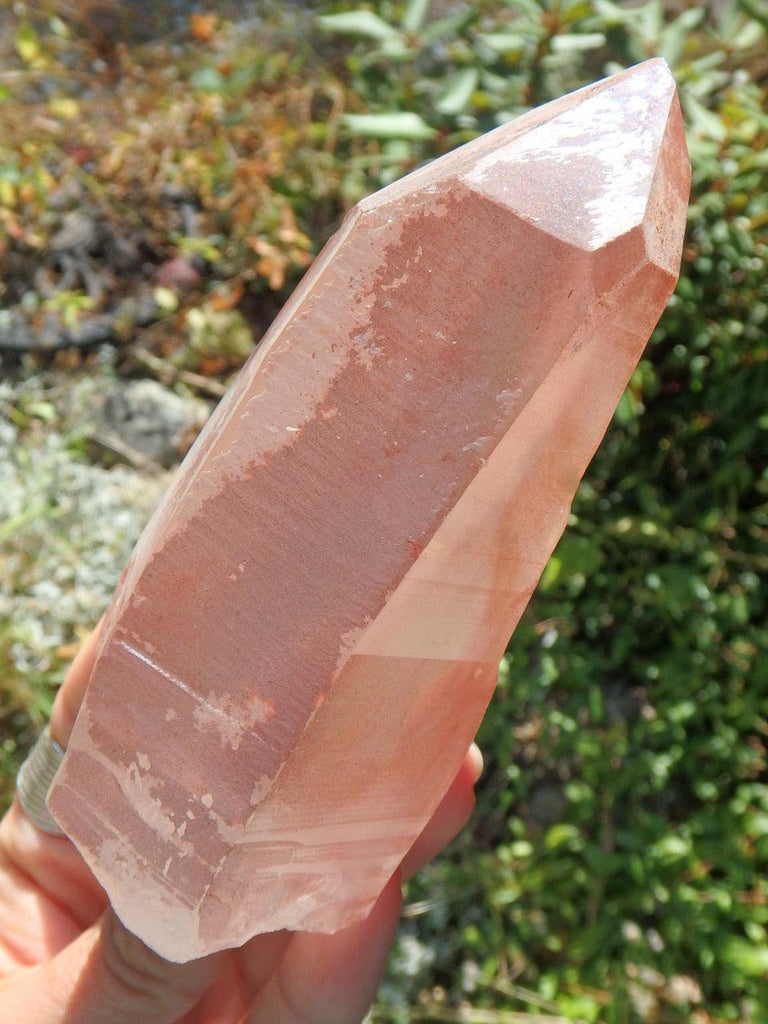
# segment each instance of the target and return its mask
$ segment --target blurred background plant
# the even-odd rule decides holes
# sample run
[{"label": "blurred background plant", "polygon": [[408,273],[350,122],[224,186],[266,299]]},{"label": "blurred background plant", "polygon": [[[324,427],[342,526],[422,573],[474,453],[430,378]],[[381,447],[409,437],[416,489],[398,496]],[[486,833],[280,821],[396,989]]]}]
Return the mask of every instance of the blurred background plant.
[{"label": "blurred background plant", "polygon": [[[212,405],[344,212],[358,197],[536,104],[650,56],[666,57],[679,82],[695,176],[681,283],[618,409],[612,428],[576,498],[570,525],[502,662],[499,691],[480,734],[487,761],[473,827],[409,888],[403,929],[373,1020],[499,1022],[763,1022],[768,1020],[768,642],[765,574],[768,567],[768,9],[759,1],[613,3],[609,0],[415,0],[354,5],[172,4],[164,16],[147,4],[96,3],[76,9],[52,1],[0,7],[5,49],[0,71],[0,337],[5,369],[0,398],[0,658],[0,765],[4,798],[77,638],[101,611],[141,524],[165,483],[165,466],[178,459],[196,429],[202,399]],[[170,408],[180,424],[165,455],[142,445]],[[155,378],[156,391],[125,411],[144,378]]]}]

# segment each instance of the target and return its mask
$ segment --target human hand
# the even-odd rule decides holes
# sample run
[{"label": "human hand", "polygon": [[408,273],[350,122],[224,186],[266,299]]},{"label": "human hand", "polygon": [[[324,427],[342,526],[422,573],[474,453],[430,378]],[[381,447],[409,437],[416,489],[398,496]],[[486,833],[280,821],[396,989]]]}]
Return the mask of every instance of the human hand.
[{"label": "human hand", "polygon": [[[474,786],[483,764],[479,750],[473,745],[445,798],[403,862],[400,874],[390,880],[367,919],[333,935],[281,932],[257,936],[237,950],[227,950],[183,965],[166,962],[126,929],[110,908],[105,894],[68,838],[47,834],[32,824],[16,800],[0,824],[0,1021],[16,1024],[300,1024],[358,1024],[370,1006],[383,974],[400,912],[400,883],[422,867],[451,840],[468,819],[474,804]],[[51,736],[65,748],[93,665],[97,636],[94,632],[76,657],[56,698],[50,722]]]}]

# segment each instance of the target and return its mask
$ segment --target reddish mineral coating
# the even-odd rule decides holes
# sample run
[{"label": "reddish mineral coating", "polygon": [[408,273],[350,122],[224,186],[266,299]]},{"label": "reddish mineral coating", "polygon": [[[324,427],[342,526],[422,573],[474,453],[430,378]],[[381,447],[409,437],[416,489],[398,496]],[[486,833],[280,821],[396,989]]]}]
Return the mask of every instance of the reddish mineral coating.
[{"label": "reddish mineral coating", "polygon": [[49,802],[55,817],[81,850],[125,924],[165,957],[183,961],[279,928],[332,931],[364,916],[445,793],[478,726],[494,688],[499,657],[566,522],[572,495],[677,278],[690,173],[673,78],[657,59],[527,114],[362,202],[327,247],[207,427],[133,555],[112,605],[91,685]]}]

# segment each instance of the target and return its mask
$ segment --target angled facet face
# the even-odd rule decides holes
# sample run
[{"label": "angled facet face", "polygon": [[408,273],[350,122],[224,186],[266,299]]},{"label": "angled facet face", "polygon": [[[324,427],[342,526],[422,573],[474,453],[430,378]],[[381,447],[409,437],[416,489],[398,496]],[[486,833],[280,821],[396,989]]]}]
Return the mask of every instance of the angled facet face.
[{"label": "angled facet face", "polygon": [[191,452],[172,490],[139,543],[110,610],[93,679],[50,799],[50,808],[92,867],[125,924],[165,957],[184,961],[282,927],[332,931],[364,916],[438,804],[460,764],[493,691],[498,659],[566,522],[572,495],[676,281],[690,175],[674,83],[663,61],[652,61],[549,105],[460,149],[361,203],[327,246]]},{"label": "angled facet face", "polygon": [[482,158],[463,177],[471,187],[505,205],[546,234],[593,253],[643,224],[670,108],[670,83],[651,62],[608,89],[596,88],[580,102]]}]

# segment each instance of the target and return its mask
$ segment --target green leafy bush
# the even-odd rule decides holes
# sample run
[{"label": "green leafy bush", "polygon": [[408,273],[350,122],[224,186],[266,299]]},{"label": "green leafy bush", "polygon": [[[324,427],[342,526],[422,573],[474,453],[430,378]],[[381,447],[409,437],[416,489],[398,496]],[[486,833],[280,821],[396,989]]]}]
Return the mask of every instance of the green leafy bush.
[{"label": "green leafy bush", "polygon": [[[433,952],[427,968],[409,972],[397,960],[380,1018],[449,1020],[462,1000],[499,1012],[543,1007],[572,1019],[622,1022],[646,1020],[763,1021],[768,1013],[768,786],[766,782],[768,731],[768,598],[763,576],[768,565],[768,145],[765,25],[726,3],[714,15],[697,6],[674,14],[657,1],[633,7],[599,0],[557,3],[513,0],[500,4],[468,3],[446,18],[432,18],[427,3],[385,4],[321,16],[321,28],[351,41],[344,65],[361,110],[345,119],[354,188],[367,189],[528,107],[649,56],[665,56],[678,78],[695,174],[681,284],[617,411],[614,424],[577,497],[568,529],[504,660],[498,695],[480,733],[488,764],[473,836],[411,889],[415,915],[408,941]],[[412,1009],[417,990],[427,1010]]]}]

